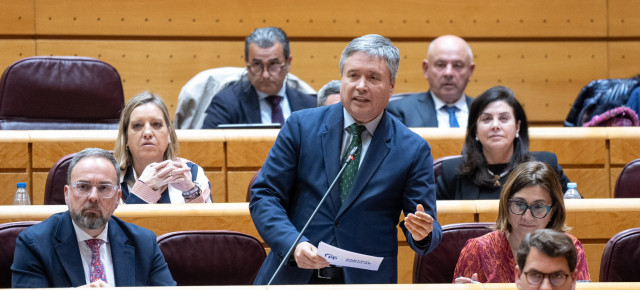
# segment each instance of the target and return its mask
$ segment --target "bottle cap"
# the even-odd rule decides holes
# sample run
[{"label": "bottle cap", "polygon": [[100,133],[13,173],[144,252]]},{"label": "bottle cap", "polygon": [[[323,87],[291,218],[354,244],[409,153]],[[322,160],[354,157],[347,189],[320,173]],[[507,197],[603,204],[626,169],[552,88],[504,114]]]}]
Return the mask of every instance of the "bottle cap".
[{"label": "bottle cap", "polygon": [[18,188],[26,188],[26,183],[24,182],[18,182],[17,185]]},{"label": "bottle cap", "polygon": [[567,182],[567,188],[571,188],[576,189],[577,187],[577,183],[573,182],[569,182],[568,184]]}]

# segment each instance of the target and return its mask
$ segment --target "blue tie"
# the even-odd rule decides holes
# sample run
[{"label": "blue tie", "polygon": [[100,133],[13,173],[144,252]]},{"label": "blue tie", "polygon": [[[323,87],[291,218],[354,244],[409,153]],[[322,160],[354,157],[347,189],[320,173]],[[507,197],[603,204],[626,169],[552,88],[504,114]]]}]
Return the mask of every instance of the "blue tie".
[{"label": "blue tie", "polygon": [[455,113],[459,110],[457,107],[453,106],[446,106],[446,110],[448,111],[449,115],[449,124],[451,128],[458,128],[460,127],[457,120]]}]

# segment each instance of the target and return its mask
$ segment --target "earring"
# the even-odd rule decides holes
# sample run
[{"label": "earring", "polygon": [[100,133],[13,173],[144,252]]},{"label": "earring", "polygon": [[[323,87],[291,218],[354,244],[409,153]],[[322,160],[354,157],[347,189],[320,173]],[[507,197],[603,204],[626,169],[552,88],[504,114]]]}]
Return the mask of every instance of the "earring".
[{"label": "earring", "polygon": [[478,141],[479,141],[479,139],[476,135],[475,140]]},{"label": "earring", "polygon": [[515,138],[519,138],[519,133],[516,133]]},{"label": "earring", "polygon": [[125,149],[128,150],[129,150],[129,146],[127,145],[125,145]]}]

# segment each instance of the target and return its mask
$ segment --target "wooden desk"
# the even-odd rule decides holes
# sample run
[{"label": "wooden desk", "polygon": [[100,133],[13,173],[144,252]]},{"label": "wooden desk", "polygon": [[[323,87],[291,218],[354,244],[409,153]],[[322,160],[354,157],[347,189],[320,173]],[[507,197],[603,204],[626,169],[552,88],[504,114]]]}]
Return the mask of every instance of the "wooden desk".
[{"label": "wooden desk", "polygon": [[[201,204],[171,205],[166,204],[148,205],[120,205],[114,214],[124,220],[152,230],[158,235],[170,232],[184,230],[232,230],[250,234],[263,242],[251,220],[247,203],[217,203],[213,204]],[[616,233],[629,228],[640,227],[640,199],[588,199],[584,200],[570,200],[566,201],[567,215],[567,224],[573,228],[570,233],[580,239],[584,246],[592,280],[597,281],[599,277],[600,259],[606,242]],[[477,201],[437,201],[438,219],[442,225],[465,222],[495,222],[497,216],[498,200],[481,200]],[[0,206],[0,223],[29,220],[44,220],[54,213],[66,210],[66,206],[35,206]],[[399,232],[398,276],[401,283],[411,283],[414,253],[409,247],[403,234]]]}]

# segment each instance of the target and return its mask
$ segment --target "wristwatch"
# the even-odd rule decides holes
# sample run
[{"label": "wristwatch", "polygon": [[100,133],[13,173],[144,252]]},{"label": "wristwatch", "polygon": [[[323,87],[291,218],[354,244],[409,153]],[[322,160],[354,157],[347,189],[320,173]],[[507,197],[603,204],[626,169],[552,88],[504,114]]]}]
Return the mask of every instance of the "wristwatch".
[{"label": "wristwatch", "polygon": [[201,194],[201,190],[197,183],[195,183],[193,188],[187,191],[182,192],[182,194],[183,198],[188,199],[194,199],[200,196]]}]

